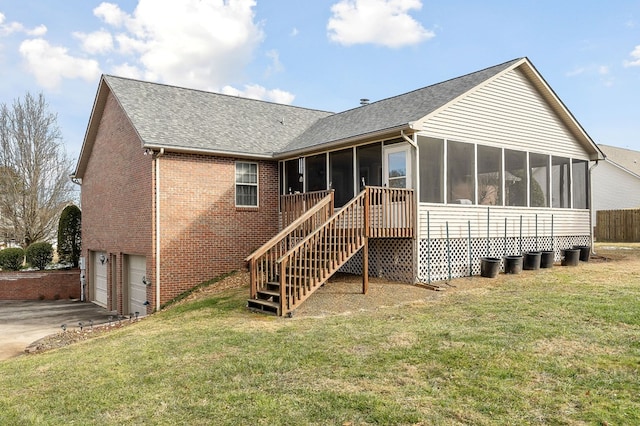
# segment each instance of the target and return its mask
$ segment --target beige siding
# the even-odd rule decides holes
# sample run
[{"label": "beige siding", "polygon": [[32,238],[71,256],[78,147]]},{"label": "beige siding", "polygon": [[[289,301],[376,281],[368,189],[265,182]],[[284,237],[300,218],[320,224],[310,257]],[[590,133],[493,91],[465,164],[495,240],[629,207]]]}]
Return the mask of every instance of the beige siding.
[{"label": "beige siding", "polygon": [[553,215],[553,236],[572,236],[589,235],[589,210],[553,209],[537,209],[506,207],[491,207],[488,216],[486,206],[469,206],[420,204],[418,214],[418,239],[424,239],[429,238],[433,239],[446,238],[446,230],[448,222],[449,238],[467,238],[469,234],[469,222],[471,229],[471,238],[487,238],[487,216],[489,217],[489,238],[496,238],[505,237],[505,217],[507,221],[507,237],[518,237],[520,233],[520,219],[522,215],[522,237],[536,237],[536,213],[537,215],[537,233],[539,237],[551,235],[552,219]]},{"label": "beige siding", "polygon": [[594,168],[592,173],[593,209],[593,216],[595,221],[596,210],[611,210],[640,207],[640,179],[624,170],[606,161],[604,161]]},{"label": "beige siding", "polygon": [[423,130],[429,136],[515,149],[583,159],[588,159],[588,155],[521,71],[516,69],[503,75],[476,91],[436,113],[424,122]]}]

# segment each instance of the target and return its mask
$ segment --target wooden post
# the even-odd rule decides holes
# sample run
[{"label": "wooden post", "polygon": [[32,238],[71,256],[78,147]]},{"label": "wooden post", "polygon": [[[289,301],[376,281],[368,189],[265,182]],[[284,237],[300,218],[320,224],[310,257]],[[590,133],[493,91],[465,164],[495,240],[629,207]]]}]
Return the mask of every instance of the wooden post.
[{"label": "wooden post", "polygon": [[363,255],[363,262],[362,266],[363,270],[363,287],[362,292],[363,294],[367,294],[368,290],[368,284],[369,279],[368,272],[368,238],[366,237],[364,238]]},{"label": "wooden post", "polygon": [[250,261],[250,267],[249,265],[250,273],[250,298],[252,299],[256,299],[257,297],[257,272],[256,261],[255,257],[252,257]]},{"label": "wooden post", "polygon": [[369,197],[370,193],[370,189],[365,186],[364,203],[363,213],[364,217],[363,224],[364,229],[363,230],[364,234],[363,236],[364,240],[363,253],[363,262],[362,266],[363,270],[363,286],[362,293],[367,295],[368,289],[368,266],[369,262],[368,257],[368,241],[370,233],[370,218],[369,220],[370,212],[370,201]]}]

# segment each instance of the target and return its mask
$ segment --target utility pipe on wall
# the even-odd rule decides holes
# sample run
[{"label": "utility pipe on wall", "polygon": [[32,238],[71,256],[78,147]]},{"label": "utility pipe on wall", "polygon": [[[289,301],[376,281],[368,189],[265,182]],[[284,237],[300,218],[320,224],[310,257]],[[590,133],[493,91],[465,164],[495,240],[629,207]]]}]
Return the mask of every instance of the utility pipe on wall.
[{"label": "utility pipe on wall", "polygon": [[161,148],[154,158],[155,164],[155,174],[156,216],[156,244],[155,267],[156,271],[155,275],[156,281],[156,296],[155,311],[160,311],[160,258],[161,254],[160,235],[160,224],[161,220],[160,211],[160,165],[159,159],[164,153],[164,148]]}]

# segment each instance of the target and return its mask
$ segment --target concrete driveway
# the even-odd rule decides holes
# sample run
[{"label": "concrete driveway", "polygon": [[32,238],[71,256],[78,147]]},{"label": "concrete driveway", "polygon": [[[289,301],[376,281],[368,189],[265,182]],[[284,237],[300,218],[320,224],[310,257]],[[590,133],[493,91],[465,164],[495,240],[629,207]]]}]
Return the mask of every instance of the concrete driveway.
[{"label": "concrete driveway", "polygon": [[23,353],[27,346],[44,337],[61,331],[61,325],[66,324],[68,330],[79,328],[79,322],[88,325],[91,320],[94,325],[108,322],[110,316],[116,317],[116,313],[91,303],[72,300],[44,301],[0,301],[0,361]]}]

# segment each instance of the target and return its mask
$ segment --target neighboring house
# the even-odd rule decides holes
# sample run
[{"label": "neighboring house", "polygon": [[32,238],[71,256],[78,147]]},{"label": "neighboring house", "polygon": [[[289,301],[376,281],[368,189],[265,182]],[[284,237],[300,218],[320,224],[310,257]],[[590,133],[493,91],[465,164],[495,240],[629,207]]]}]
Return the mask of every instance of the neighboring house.
[{"label": "neighboring house", "polygon": [[640,152],[607,145],[599,144],[599,147],[606,156],[592,171],[592,180],[593,202],[592,211],[593,225],[596,226],[596,212],[602,210],[614,210],[632,208],[640,208]]},{"label": "neighboring house", "polygon": [[[602,153],[526,57],[337,114],[108,76],[102,77],[74,178],[82,184],[83,254],[86,258],[89,299],[122,313],[148,313],[190,288],[221,273],[251,266],[253,306],[288,313],[337,270],[380,275],[409,282],[442,280],[478,273],[480,258],[536,249],[554,249],[557,259],[562,248],[591,243],[588,173],[591,162],[602,159]],[[275,237],[281,227],[297,228],[291,231]],[[346,206],[327,222],[335,209]],[[261,246],[274,236],[269,247]]]}]

